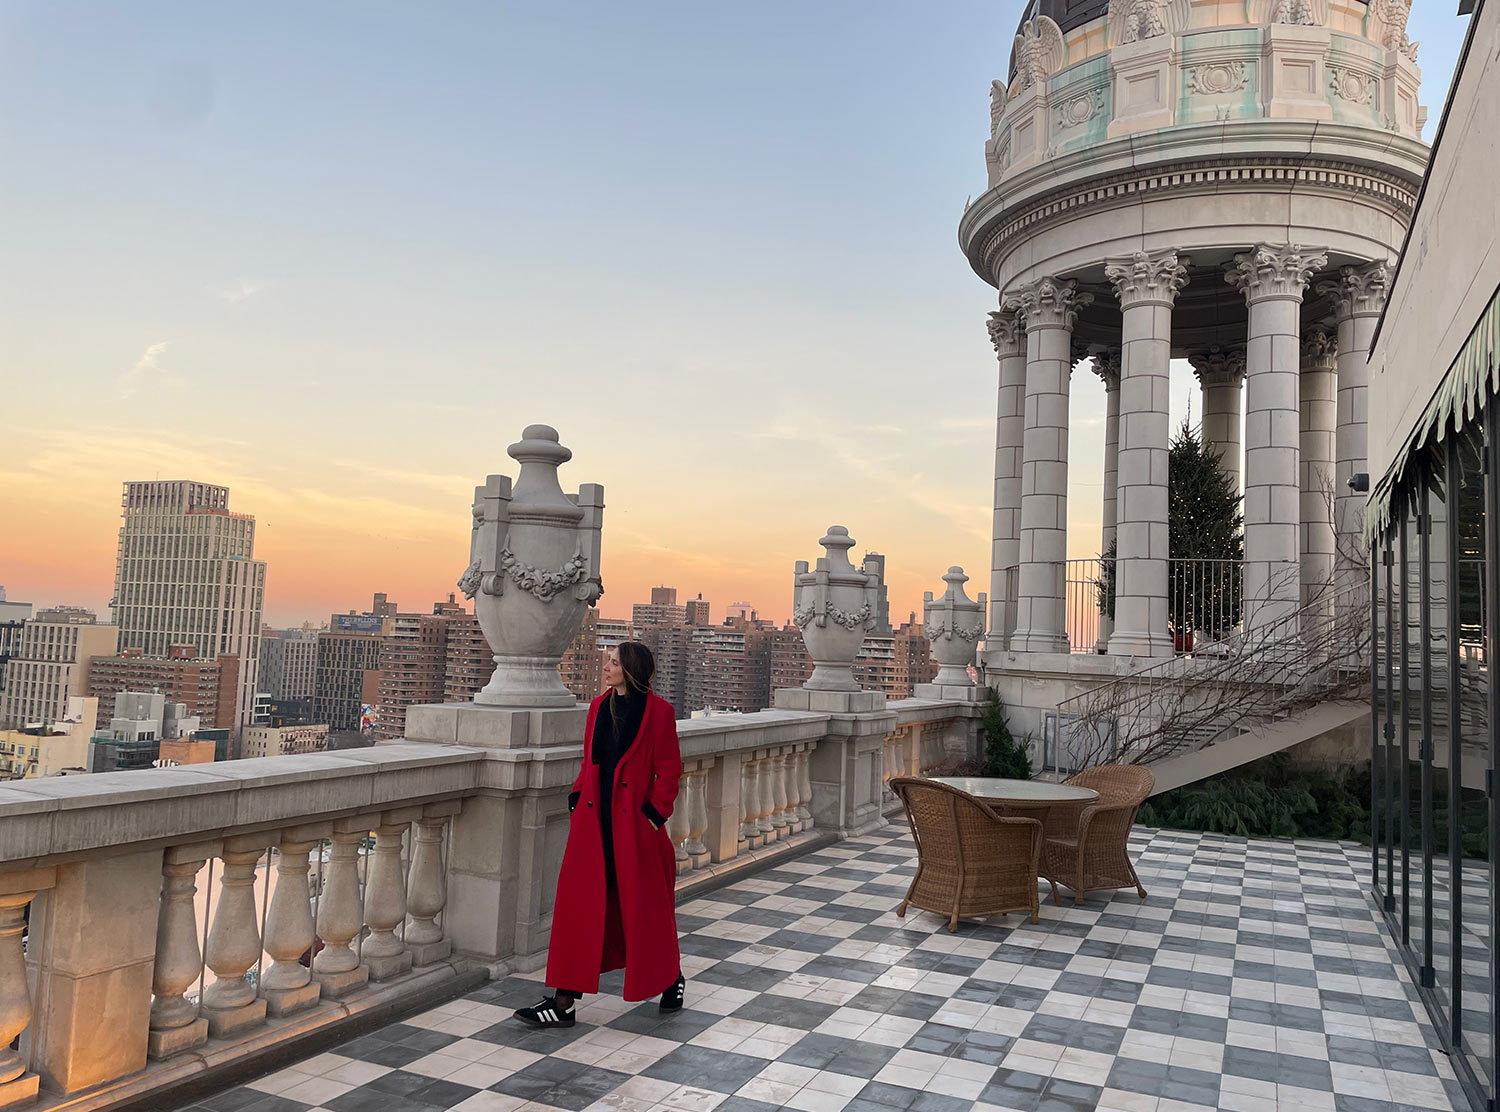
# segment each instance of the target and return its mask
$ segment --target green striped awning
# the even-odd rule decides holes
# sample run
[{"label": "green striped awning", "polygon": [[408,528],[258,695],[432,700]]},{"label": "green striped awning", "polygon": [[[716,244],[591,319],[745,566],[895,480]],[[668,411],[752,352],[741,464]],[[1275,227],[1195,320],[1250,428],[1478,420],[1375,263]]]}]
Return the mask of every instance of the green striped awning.
[{"label": "green striped awning", "polygon": [[1392,496],[1412,463],[1429,444],[1441,442],[1448,433],[1466,424],[1476,416],[1490,392],[1500,392],[1500,289],[1497,289],[1447,370],[1442,381],[1386,472],[1373,489],[1366,509],[1364,532],[1366,542],[1371,543],[1388,528],[1392,517]]}]

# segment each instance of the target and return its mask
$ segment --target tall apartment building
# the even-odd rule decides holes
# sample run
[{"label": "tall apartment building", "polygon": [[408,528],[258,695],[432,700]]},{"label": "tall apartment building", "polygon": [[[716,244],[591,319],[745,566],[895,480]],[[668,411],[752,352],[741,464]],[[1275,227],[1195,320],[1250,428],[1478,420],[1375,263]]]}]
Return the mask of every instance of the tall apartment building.
[{"label": "tall apartment building", "polygon": [[317,631],[305,629],[267,630],[262,631],[259,676],[257,684],[258,692],[277,700],[310,698],[313,694],[316,671],[316,653]]},{"label": "tall apartment building", "polygon": [[260,653],[260,631],[266,564],[254,558],[255,517],[228,510],[229,488],[190,480],[126,482],[124,488],[115,580],[115,613],[120,649],[135,649],[148,656],[165,657],[171,645],[192,644],[200,660],[232,655],[239,661],[235,718],[236,726],[249,724],[253,715]]},{"label": "tall apartment building", "polygon": [[[377,740],[404,737],[407,707],[411,705],[442,702],[444,695],[447,624],[452,619],[441,614],[404,613],[398,611],[390,616],[391,629],[382,646],[375,732]],[[376,596],[378,605],[383,596]]]},{"label": "tall apartment building", "polygon": [[331,629],[318,633],[313,711],[314,720],[337,732],[360,731],[363,706],[377,704],[379,695],[381,654],[386,638],[380,627],[387,619],[376,619],[376,630],[340,628],[341,620],[351,616],[335,614]]},{"label": "tall apartment building", "polygon": [[696,598],[687,600],[684,605],[684,619],[686,624],[696,626],[708,626],[711,622],[709,601],[704,599],[700,592]]},{"label": "tall apartment building", "polygon": [[873,562],[878,569],[880,580],[874,625],[870,632],[878,636],[890,636],[893,632],[890,617],[888,590],[886,582],[886,558],[881,553],[867,552],[860,566],[867,566]]},{"label": "tall apartment building", "polygon": [[19,649],[24,623],[32,618],[32,604],[7,600],[4,587],[0,585],[0,703],[3,703],[6,663]]},{"label": "tall apartment building", "polygon": [[580,700],[590,701],[603,690],[602,670],[603,652],[599,643],[599,619],[597,609],[591,606],[586,612],[579,631],[562,657],[559,671],[566,687]]},{"label": "tall apartment building", "polygon": [[228,654],[210,660],[193,657],[194,645],[173,645],[167,657],[149,657],[135,649],[117,655],[95,658],[91,665],[86,694],[98,700],[98,728],[105,728],[116,715],[116,697],[123,692],[158,692],[167,702],[185,704],[188,715],[198,718],[204,729],[234,729],[240,670],[238,659]]},{"label": "tall apartment building", "polygon": [[632,624],[638,632],[644,627],[682,625],[686,623],[687,607],[677,603],[677,590],[671,587],[653,587],[651,594],[651,602],[647,604],[637,603],[632,608]]},{"label": "tall apartment building", "polygon": [[469,702],[478,691],[486,685],[494,672],[493,653],[485,638],[476,615],[464,613],[449,619],[446,629],[446,635],[443,695],[443,702]]},{"label": "tall apartment building", "polygon": [[10,779],[29,779],[61,775],[86,769],[97,709],[91,699],[70,695],[64,716],[50,723],[25,729],[0,729],[0,782]]},{"label": "tall apartment building", "polygon": [[655,659],[656,670],[653,685],[655,693],[672,704],[678,719],[688,718],[690,712],[687,706],[687,685],[689,645],[694,628],[680,621],[672,624],[651,623],[635,626],[636,638],[650,649]]},{"label": "tall apartment building", "polygon": [[776,631],[772,623],[733,618],[718,626],[693,628],[689,636],[685,686],[685,706],[678,709],[680,715],[706,709],[750,713],[770,706],[771,649]]},{"label": "tall apartment building", "polygon": [[88,697],[92,660],[116,654],[119,634],[115,626],[75,620],[53,621],[40,617],[24,622],[18,646],[6,664],[4,689],[0,697],[0,727],[20,728],[36,724],[47,725],[67,719],[70,697]]},{"label": "tall apartment building", "polygon": [[603,652],[633,638],[633,629],[629,620],[598,617],[597,622],[597,636],[599,648]]}]

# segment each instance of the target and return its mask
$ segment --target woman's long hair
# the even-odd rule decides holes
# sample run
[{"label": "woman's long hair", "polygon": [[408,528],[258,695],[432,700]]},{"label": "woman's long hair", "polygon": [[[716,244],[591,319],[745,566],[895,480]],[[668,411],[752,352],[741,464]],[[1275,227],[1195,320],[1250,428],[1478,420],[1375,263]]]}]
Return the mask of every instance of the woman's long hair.
[{"label": "woman's long hair", "polygon": [[655,671],[655,663],[653,654],[647,646],[637,641],[626,641],[619,644],[617,651],[628,692],[634,694],[642,694],[650,691]]}]

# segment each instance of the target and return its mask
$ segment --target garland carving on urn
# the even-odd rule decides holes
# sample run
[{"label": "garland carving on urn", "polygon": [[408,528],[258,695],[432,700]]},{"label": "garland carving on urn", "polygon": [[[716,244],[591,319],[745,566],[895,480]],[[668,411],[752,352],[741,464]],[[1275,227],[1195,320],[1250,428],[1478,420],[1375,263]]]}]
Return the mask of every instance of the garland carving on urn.
[{"label": "garland carving on urn", "polygon": [[795,565],[793,615],[815,667],[804,687],[811,690],[856,691],[860,690],[851,668],[867,631],[873,624],[881,583],[879,564],[868,559],[860,569],[851,564],[847,552],[855,543],[844,526],[833,525],[819,542],[827,553],[811,571],[807,561],[798,561]]},{"label": "garland carving on urn", "polygon": [[963,585],[969,580],[960,566],[951,566],[943,577],[947,590],[936,600],[932,591],[925,592],[923,617],[924,631],[932,647],[931,651],[940,668],[933,682],[939,685],[974,686],[968,670],[974,663],[978,639],[983,636],[984,618],[988,603],[986,594],[981,593],[977,602],[968,598]]}]

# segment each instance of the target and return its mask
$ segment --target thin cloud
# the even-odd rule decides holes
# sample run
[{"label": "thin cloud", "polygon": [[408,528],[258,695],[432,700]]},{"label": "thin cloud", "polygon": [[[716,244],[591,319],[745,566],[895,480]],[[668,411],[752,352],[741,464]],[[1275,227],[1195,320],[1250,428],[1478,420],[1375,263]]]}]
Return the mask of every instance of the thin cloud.
[{"label": "thin cloud", "polygon": [[263,283],[255,280],[241,278],[235,280],[230,286],[214,289],[214,295],[231,304],[235,304],[245,301],[265,289]]},{"label": "thin cloud", "polygon": [[144,381],[159,374],[160,370],[158,360],[168,345],[165,340],[148,346],[130,369],[121,376],[120,385],[123,394],[129,396],[136,392]]}]

